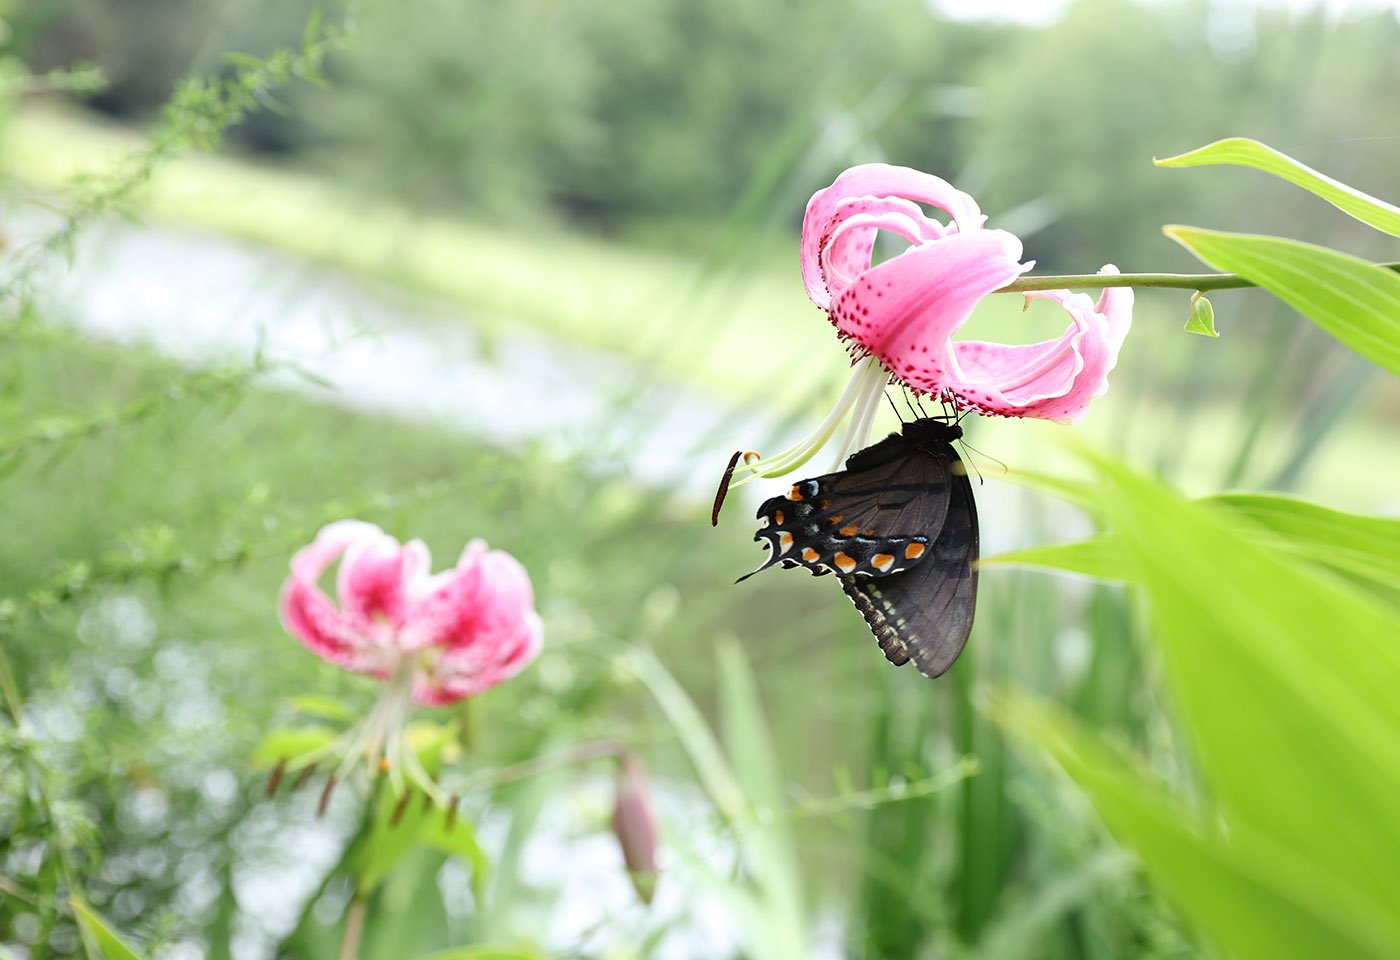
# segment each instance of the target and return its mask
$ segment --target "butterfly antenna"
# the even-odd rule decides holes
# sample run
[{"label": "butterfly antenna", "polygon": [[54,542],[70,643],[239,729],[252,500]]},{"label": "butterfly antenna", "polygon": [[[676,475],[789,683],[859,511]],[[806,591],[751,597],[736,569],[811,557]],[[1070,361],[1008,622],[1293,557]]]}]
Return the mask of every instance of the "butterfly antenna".
[{"label": "butterfly antenna", "polygon": [[887,391],[884,394],[885,398],[889,403],[897,419],[900,423],[904,423],[904,419],[893,399],[889,395]]},{"label": "butterfly antenna", "polygon": [[[976,454],[980,457],[984,457],[994,463],[1001,467],[1003,475],[1009,474],[1009,468],[1007,464],[989,455],[968,443],[964,437],[958,441],[966,450]],[[966,458],[973,466],[974,471],[977,475],[979,480],[979,486],[984,483],[984,478],[976,461],[973,457],[969,456]]]},{"label": "butterfly antenna", "polygon": [[919,416],[915,409],[912,399],[912,394],[906,385],[903,389],[903,394],[906,406],[910,414],[911,418],[917,420]]}]

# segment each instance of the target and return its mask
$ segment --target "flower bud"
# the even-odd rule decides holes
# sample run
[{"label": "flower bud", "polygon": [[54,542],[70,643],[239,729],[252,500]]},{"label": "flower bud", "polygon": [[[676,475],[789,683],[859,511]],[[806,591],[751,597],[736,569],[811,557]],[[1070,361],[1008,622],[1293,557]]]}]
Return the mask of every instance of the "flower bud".
[{"label": "flower bud", "polygon": [[613,818],[613,830],[621,846],[624,861],[640,899],[645,903],[650,903],[654,892],[658,870],[657,865],[658,833],[652,806],[647,773],[642,761],[635,754],[625,753],[619,761],[616,802]]}]

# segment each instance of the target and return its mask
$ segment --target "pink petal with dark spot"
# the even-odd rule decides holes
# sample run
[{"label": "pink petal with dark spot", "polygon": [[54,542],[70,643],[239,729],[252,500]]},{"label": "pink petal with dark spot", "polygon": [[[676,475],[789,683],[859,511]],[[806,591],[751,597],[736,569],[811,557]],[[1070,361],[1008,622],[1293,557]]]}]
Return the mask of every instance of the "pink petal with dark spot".
[{"label": "pink petal with dark spot", "polygon": [[918,390],[937,394],[946,383],[951,361],[950,337],[963,325],[980,299],[992,291],[1008,284],[1027,268],[1019,263],[1021,244],[1012,234],[996,230],[981,230],[970,233],[954,234],[911,249],[866,271],[834,304],[831,315],[839,331],[882,360],[897,377]]},{"label": "pink petal with dark spot", "polygon": [[[417,615],[430,616],[441,652],[433,651],[415,682],[414,698],[422,703],[443,704],[486,690],[519,672],[537,656],[542,642],[542,623],[533,608],[533,594],[528,575],[515,558],[503,551],[489,551],[477,540],[468,547],[459,566],[460,579],[444,585],[444,590],[434,595],[433,614],[426,605]],[[455,608],[455,616],[444,608],[454,600],[468,601]]]},{"label": "pink petal with dark spot", "polygon": [[284,584],[278,609],[284,627],[314,653],[339,666],[359,672],[380,672],[383,661],[370,636],[372,623],[358,614],[340,609],[322,591],[317,582],[326,569],[357,542],[383,536],[378,527],[358,521],[339,521],[322,529],[312,544],[298,552],[291,561],[292,577]]},{"label": "pink petal with dark spot", "polygon": [[417,540],[401,547],[396,539],[386,534],[361,536],[350,544],[341,559],[337,579],[337,593],[343,610],[372,622],[383,622],[395,628],[401,624],[406,616],[413,586],[420,578],[426,578],[432,561],[426,545]]},{"label": "pink petal with dark spot", "polygon": [[[1086,295],[1062,290],[1032,293],[1027,296],[1058,301],[1070,315],[1071,322],[1062,337],[1037,344],[1014,346],[975,342],[953,343],[954,364],[946,385],[965,405],[993,415],[1041,418],[1073,423],[1084,415],[1090,401],[1108,391],[1107,374],[1113,369],[1130,326],[1134,295],[1130,288],[1105,288],[1096,304]],[[1116,267],[1106,266],[1100,273],[1117,273]]]}]

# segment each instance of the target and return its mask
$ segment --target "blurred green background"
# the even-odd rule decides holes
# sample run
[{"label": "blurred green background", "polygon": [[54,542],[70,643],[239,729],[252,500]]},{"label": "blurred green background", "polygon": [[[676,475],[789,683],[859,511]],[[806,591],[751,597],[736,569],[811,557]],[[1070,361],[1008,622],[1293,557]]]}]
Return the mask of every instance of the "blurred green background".
[{"label": "blurred green background", "polygon": [[[732,586],[757,559],[743,500],[711,531],[705,499],[732,449],[774,449],[815,422],[844,382],[848,360],[802,292],[795,246],[804,201],[846,165],[879,159],[931,170],[976,196],[992,225],[1018,232],[1040,272],[1199,270],[1159,229],[1168,222],[1292,236],[1388,261],[1396,249],[1313,197],[1246,170],[1160,170],[1150,163],[1227,135],[1253,136],[1364,190],[1394,199],[1400,140],[1400,102],[1400,20],[1389,6],[1333,15],[1317,5],[1083,0],[1039,21],[952,18],[941,5],[887,0],[441,1],[321,5],[327,24],[352,24],[353,43],[325,61],[323,85],[297,81],[266,94],[216,154],[166,158],[131,199],[137,222],[93,210],[68,257],[25,257],[144,140],[182,77],[232,77],[242,60],[299,44],[312,4],[298,0],[34,0],[1,7],[7,77],[94,63],[107,84],[75,95],[34,79],[7,84],[0,157],[15,282],[7,285],[0,384],[0,487],[8,522],[0,553],[5,642],[34,749],[6,741],[0,837],[0,950],[17,957],[78,955],[73,925],[24,897],[63,828],[93,905],[157,958],[334,957],[349,886],[341,852],[356,828],[356,796],[345,790],[324,822],[305,793],[266,802],[246,756],[298,693],[328,693],[367,708],[373,685],[314,661],[278,627],[274,600],[289,557],[323,522],[354,514],[430,544],[443,565],[473,536],[514,552],[533,574],[548,649],[531,671],[476,703],[464,768],[476,771],[598,736],[631,743],[654,771],[667,863],[651,909],[635,902],[607,836],[608,771],[567,772],[466,801],[494,869],[481,897],[442,854],[409,858],[377,894],[362,955],[396,960],[463,943],[525,943],[553,957],[1168,957],[1210,955],[1060,778],[1008,747],[976,707],[993,686],[1041,694],[1146,757],[1154,771],[1186,790],[1196,781],[1136,598],[1120,588],[1001,568],[985,573],[974,640],[953,674],[935,684],[888,666],[832,584],[779,574]],[[1400,387],[1272,299],[1252,291],[1214,295],[1220,341],[1187,336],[1185,292],[1143,292],[1110,394],[1074,432],[1193,494],[1237,488],[1299,492],[1338,509],[1395,513]],[[1071,469],[1055,424],[974,422],[986,553],[1076,538],[1091,528],[1078,514],[1003,481],[1003,474]],[[726,749],[764,739],[742,692],[750,678],[777,758],[730,756],[772,775],[744,781],[752,803],[792,812],[791,829],[765,833],[766,879],[736,868],[753,846],[694,772],[697,723],[729,732]],[[1062,316],[1007,296],[983,305],[969,335],[1030,341],[1060,331]],[[662,710],[618,650],[650,650],[701,709],[697,718]],[[26,770],[65,798],[39,822],[25,819]]]}]

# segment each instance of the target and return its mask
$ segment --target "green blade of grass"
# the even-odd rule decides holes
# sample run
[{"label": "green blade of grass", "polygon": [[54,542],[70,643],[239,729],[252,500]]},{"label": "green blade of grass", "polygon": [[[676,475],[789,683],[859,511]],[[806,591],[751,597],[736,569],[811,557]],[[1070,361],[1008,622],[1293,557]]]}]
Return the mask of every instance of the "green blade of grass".
[{"label": "green blade of grass", "polygon": [[70,898],[70,904],[75,919],[85,938],[94,942],[107,960],[142,960],[140,954],[127,944],[105,919],[79,898],[75,896]]},{"label": "green blade of grass", "polygon": [[1234,827],[1228,840],[1194,822],[1195,818],[1163,795],[1133,758],[1111,747],[1064,716],[1023,696],[1003,695],[992,699],[990,712],[1010,735],[1047,753],[1090,796],[1109,830],[1138,851],[1150,876],[1194,923],[1229,953],[1244,960],[1325,957],[1379,958],[1393,955],[1400,933],[1395,919],[1362,898],[1329,883],[1336,881],[1248,832]]}]

